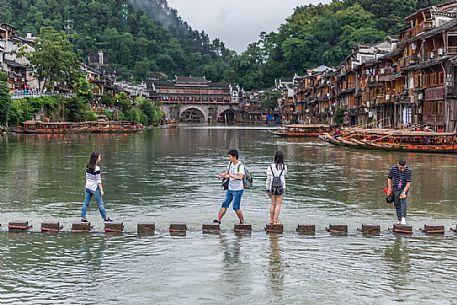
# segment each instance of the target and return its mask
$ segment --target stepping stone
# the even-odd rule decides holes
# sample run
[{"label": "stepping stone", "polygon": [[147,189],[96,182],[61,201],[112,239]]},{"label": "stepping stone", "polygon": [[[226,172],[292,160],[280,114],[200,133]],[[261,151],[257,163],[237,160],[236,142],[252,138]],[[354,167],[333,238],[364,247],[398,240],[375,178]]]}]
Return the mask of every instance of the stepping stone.
[{"label": "stepping stone", "polygon": [[216,233],[220,232],[220,225],[218,224],[203,224],[202,227],[202,232],[205,233]]},{"label": "stepping stone", "polygon": [[12,232],[24,232],[33,227],[27,223],[29,222],[25,221],[15,221],[13,222],[9,222],[8,227],[9,231]]},{"label": "stepping stone", "polygon": [[45,222],[41,224],[41,232],[59,232],[62,228],[63,230],[63,226],[61,226],[59,222]]},{"label": "stepping stone", "polygon": [[235,223],[234,228],[235,233],[247,233],[252,231],[252,226],[249,224],[236,224]]},{"label": "stepping stone", "polygon": [[413,226],[404,225],[400,225],[394,224],[393,227],[393,232],[398,233],[409,234],[413,234],[412,227]]},{"label": "stepping stone", "polygon": [[105,223],[105,225],[104,229],[106,233],[119,233],[123,232],[124,228],[124,226],[122,222],[118,223],[114,222],[108,222],[110,223]]},{"label": "stepping stone", "polygon": [[267,224],[265,228],[265,231],[268,233],[283,233],[283,225],[281,224]]},{"label": "stepping stone", "polygon": [[332,234],[335,234],[344,235],[348,233],[348,225],[329,225],[329,227],[325,229]]},{"label": "stepping stone", "polygon": [[175,224],[170,224],[169,231],[171,236],[186,236],[187,226],[186,224],[180,223],[173,223]]},{"label": "stepping stone", "polygon": [[139,223],[137,226],[138,235],[139,234],[150,235],[154,235],[155,233],[155,223]]},{"label": "stepping stone", "polygon": [[92,228],[92,227],[90,222],[86,222],[88,223],[74,223],[73,222],[71,231],[75,233],[79,233],[90,232]]},{"label": "stepping stone", "polygon": [[423,226],[425,227],[420,230],[427,234],[444,234],[445,232],[445,227],[440,225],[436,226],[426,225]]},{"label": "stepping stone", "polygon": [[358,230],[363,233],[361,234],[368,235],[375,235],[380,234],[381,230],[380,229],[380,225],[372,225],[362,224],[362,228]]},{"label": "stepping stone", "polygon": [[299,234],[308,235],[315,235],[316,228],[315,225],[301,225],[299,224],[296,229],[296,230]]}]

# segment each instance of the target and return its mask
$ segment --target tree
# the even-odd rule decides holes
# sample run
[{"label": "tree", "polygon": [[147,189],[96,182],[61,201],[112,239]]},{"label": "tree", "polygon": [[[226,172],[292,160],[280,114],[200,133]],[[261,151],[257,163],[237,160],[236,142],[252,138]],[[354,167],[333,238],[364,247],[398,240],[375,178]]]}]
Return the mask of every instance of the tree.
[{"label": "tree", "polygon": [[11,97],[9,92],[9,88],[7,82],[5,81],[5,77],[4,73],[1,73],[0,76],[0,125],[3,124],[8,127],[8,122],[11,105]]},{"label": "tree", "polygon": [[125,113],[131,109],[133,105],[127,94],[125,92],[121,92],[117,94],[116,93],[115,98],[116,102],[119,104],[123,112]]},{"label": "tree", "polygon": [[93,92],[94,86],[90,83],[89,83],[85,77],[81,75],[78,80],[76,84],[76,94],[87,102],[91,102],[92,101],[94,97],[94,93]]},{"label": "tree", "polygon": [[21,55],[25,55],[29,60],[35,74],[39,81],[40,89],[46,87],[47,85],[54,86],[54,83],[61,84],[65,82],[68,84],[74,84],[79,74],[80,69],[79,66],[80,59],[74,51],[72,46],[64,32],[59,32],[50,27],[43,27],[40,32],[40,35],[35,44],[35,51],[27,53],[24,50]]},{"label": "tree", "polygon": [[158,105],[152,103],[151,100],[147,99],[143,97],[139,97],[136,101],[139,106],[139,109],[145,114],[147,118],[147,122],[146,124],[150,125],[159,124],[161,119],[162,119],[164,114],[163,112]]},{"label": "tree", "polygon": [[262,106],[268,109],[273,110],[278,107],[278,101],[281,97],[281,91],[277,90],[268,90],[262,95],[261,102]]},{"label": "tree", "polygon": [[344,122],[344,118],[345,114],[343,109],[341,108],[337,108],[334,113],[333,117],[333,121],[335,126],[341,126]]}]

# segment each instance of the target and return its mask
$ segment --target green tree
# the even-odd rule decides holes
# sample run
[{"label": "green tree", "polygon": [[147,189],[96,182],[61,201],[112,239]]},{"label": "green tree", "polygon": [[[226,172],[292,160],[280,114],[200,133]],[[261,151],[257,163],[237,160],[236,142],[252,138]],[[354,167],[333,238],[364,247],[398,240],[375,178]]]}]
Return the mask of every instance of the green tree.
[{"label": "green tree", "polygon": [[7,82],[3,80],[1,74],[0,77],[0,125],[3,124],[8,127],[9,114],[11,110],[11,98]]},{"label": "green tree", "polygon": [[147,118],[147,122],[143,124],[152,125],[159,124],[161,119],[163,118],[164,114],[158,105],[153,103],[152,101],[143,97],[139,97],[136,101],[139,106],[139,108],[142,112]]},{"label": "green tree", "polygon": [[281,97],[282,95],[281,91],[277,90],[268,90],[262,95],[261,100],[262,107],[266,108],[270,110],[276,110],[274,109],[278,107],[278,101]]},{"label": "green tree", "polygon": [[80,76],[77,81],[76,86],[76,94],[87,102],[91,102],[92,101],[94,97],[94,93],[93,92],[94,86],[90,83],[87,80],[84,76]]},{"label": "green tree", "polygon": [[125,113],[130,110],[133,106],[132,101],[130,100],[128,95],[124,92],[121,92],[117,94],[116,93],[115,98],[116,102],[121,108],[124,113]]},{"label": "green tree", "polygon": [[84,99],[79,96],[74,96],[72,97],[66,101],[65,108],[65,113],[68,121],[77,122],[85,121],[90,115],[89,113],[90,111],[89,107],[87,103]]},{"label": "green tree", "polygon": [[50,27],[43,27],[40,32],[40,35],[35,44],[35,51],[30,53],[24,52],[23,54],[28,58],[36,76],[40,83],[40,88],[45,88],[48,84],[52,86],[55,82],[61,84],[65,82],[69,84],[74,84],[80,71],[79,65],[80,59],[74,51],[72,46],[64,32],[59,32]]},{"label": "green tree", "polygon": [[341,108],[336,108],[336,109],[333,116],[333,121],[335,126],[341,126],[344,122],[344,118],[345,114],[343,109]]}]

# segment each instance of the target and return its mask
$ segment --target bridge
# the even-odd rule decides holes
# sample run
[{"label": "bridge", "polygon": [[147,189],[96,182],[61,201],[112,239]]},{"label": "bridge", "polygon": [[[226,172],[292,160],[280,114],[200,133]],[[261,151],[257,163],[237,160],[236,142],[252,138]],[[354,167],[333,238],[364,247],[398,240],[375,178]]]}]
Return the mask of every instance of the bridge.
[{"label": "bridge", "polygon": [[160,103],[162,109],[167,117],[178,121],[189,122],[202,122],[215,121],[220,119],[226,122],[234,120],[235,116],[235,110],[239,104],[238,98],[240,89],[229,84],[215,83],[209,81],[204,77],[183,77],[177,76],[173,81],[164,81],[153,79],[146,81],[149,96]]}]

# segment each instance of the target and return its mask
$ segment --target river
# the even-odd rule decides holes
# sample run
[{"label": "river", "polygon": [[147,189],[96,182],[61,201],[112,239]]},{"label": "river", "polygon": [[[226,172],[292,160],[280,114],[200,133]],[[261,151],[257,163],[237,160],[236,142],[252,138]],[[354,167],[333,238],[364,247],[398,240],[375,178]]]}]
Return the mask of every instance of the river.
[{"label": "river", "polygon": [[[456,196],[457,157],[453,155],[415,154],[369,151],[338,147],[314,140],[274,138],[265,129],[236,127],[189,127],[173,129],[152,129],[139,134],[59,135],[0,135],[0,222],[3,226],[0,233],[0,304],[352,304],[416,304],[430,302],[437,304],[455,304],[457,267],[457,238],[448,228],[457,224]],[[231,209],[223,218],[220,235],[201,234],[201,224],[214,220],[224,195],[216,174],[227,166],[227,151],[231,148],[239,148],[242,161],[254,175],[254,188],[245,191],[241,207],[254,230],[251,235],[238,236],[233,233],[233,225],[238,220]],[[106,235],[94,201],[87,215],[94,226],[94,233],[83,235],[69,233],[71,223],[78,221],[84,194],[84,169],[92,150],[101,151],[106,210],[112,219],[124,222],[126,232],[118,236]],[[400,159],[406,159],[414,174],[407,220],[414,228],[413,236],[397,236],[387,231],[395,219],[393,207],[385,202],[383,193],[389,168]],[[281,235],[267,235],[262,229],[269,220],[269,200],[265,194],[265,172],[277,149],[284,152],[289,171],[281,219],[285,232]],[[39,234],[40,222],[55,219],[63,224],[65,232],[58,234]],[[29,233],[8,233],[5,227],[11,220],[27,220],[34,226]],[[362,223],[379,223],[383,232],[380,236],[364,237],[357,232]],[[446,225],[446,236],[426,236],[417,230],[425,224]],[[140,222],[156,222],[157,231],[154,236],[137,236],[136,224]],[[185,237],[170,236],[167,229],[171,222],[188,223],[189,231]],[[330,224],[349,224],[349,236],[330,236],[324,229]],[[301,236],[294,232],[298,223],[316,224],[316,236]]]}]

